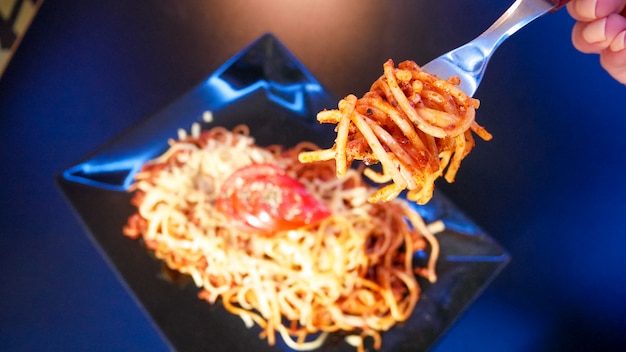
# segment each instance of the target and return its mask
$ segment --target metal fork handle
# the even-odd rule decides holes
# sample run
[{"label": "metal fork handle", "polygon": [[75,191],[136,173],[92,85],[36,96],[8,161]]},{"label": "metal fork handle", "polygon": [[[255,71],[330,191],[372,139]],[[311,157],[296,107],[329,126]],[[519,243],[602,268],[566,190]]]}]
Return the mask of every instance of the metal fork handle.
[{"label": "metal fork handle", "polygon": [[[530,22],[543,15],[554,11],[566,5],[570,0],[516,0],[505,13],[485,31],[473,40],[435,59],[423,66],[423,69],[443,77],[458,76],[462,79],[459,88],[469,95],[473,96],[481,81],[490,57],[503,41]],[[626,8],[621,13],[626,18]]]},{"label": "metal fork handle", "polygon": [[[486,61],[499,46],[499,45],[511,35],[538,17],[552,10],[544,5],[539,5],[540,1],[535,1],[517,0],[504,14],[485,31],[474,40],[468,48],[468,51],[473,51],[472,54],[476,55],[475,48],[479,48],[482,55],[478,56],[483,58],[484,62],[473,62],[482,66],[486,65]],[[475,71],[479,67],[466,68],[470,72]],[[558,1],[563,4],[569,1]],[[485,69],[481,66],[480,70]]]}]

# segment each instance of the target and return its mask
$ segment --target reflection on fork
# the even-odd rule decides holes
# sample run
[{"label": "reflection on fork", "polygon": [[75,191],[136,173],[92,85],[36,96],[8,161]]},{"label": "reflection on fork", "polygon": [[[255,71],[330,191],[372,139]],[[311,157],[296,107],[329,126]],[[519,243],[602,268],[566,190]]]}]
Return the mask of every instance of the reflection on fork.
[{"label": "reflection on fork", "polygon": [[445,79],[455,75],[459,76],[461,80],[459,87],[469,96],[474,95],[481,81],[487,66],[489,59],[502,42],[520,29],[539,17],[564,5],[570,1],[532,0],[516,0],[502,16],[496,21],[487,30],[477,37],[464,45],[444,54],[423,66],[424,70]]}]

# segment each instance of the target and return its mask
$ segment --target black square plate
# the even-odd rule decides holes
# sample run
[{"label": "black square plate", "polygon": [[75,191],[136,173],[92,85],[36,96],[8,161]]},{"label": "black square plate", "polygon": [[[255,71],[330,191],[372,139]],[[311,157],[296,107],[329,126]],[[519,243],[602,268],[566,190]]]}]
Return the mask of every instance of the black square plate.
[{"label": "black square plate", "polygon": [[[259,145],[276,144],[291,146],[302,140],[313,141],[324,147],[332,145],[334,134],[331,126],[320,125],[315,118],[316,112],[324,108],[335,108],[338,99],[328,94],[314,78],[273,35],[267,33],[232,58],[207,79],[157,114],[152,116],[61,173],[56,181],[85,226],[89,235],[141,306],[149,315],[173,349],[184,351],[286,351],[290,349],[280,341],[272,347],[258,337],[259,329],[246,329],[240,318],[225,311],[220,304],[210,305],[197,298],[198,289],[191,283],[172,283],[171,278],[164,277],[162,264],[150,255],[141,242],[132,240],[122,235],[122,228],[134,210],[130,203],[131,195],[126,191],[135,173],[145,161],[155,157],[167,149],[167,138],[176,138],[178,128],[189,129],[192,123],[199,122],[205,127],[220,126],[231,128],[239,124],[247,124]],[[437,266],[438,280],[434,285],[421,282],[423,291],[410,319],[383,334],[383,351],[410,351],[425,350],[433,344],[508,262],[510,257],[505,250],[468,219],[443,196],[436,192],[432,202],[416,208],[428,222],[440,219],[446,224],[446,230],[437,235],[441,246],[441,255]],[[355,350],[340,338],[331,336],[323,347],[323,351],[350,351]],[[213,122],[205,123],[202,118],[205,111],[213,111]]]}]

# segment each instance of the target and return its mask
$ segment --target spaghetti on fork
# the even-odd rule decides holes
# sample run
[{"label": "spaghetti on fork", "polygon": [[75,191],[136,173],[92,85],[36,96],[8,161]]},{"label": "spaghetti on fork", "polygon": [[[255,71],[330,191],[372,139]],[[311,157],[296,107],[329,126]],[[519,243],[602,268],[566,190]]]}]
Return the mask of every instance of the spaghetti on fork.
[{"label": "spaghetti on fork", "polygon": [[337,137],[332,148],[302,152],[298,157],[303,164],[335,159],[337,177],[344,177],[353,160],[361,160],[367,165],[380,164],[383,170],[377,171],[370,167],[364,169],[364,174],[375,183],[389,183],[370,196],[368,200],[373,203],[394,200],[403,190],[408,190],[407,199],[425,205],[432,197],[435,180],[442,176],[449,182],[453,182],[463,160],[475,146],[472,132],[488,142],[493,136],[475,121],[476,110],[479,106],[479,101],[467,95],[456,86],[460,83],[458,75],[445,80],[424,71],[413,61],[403,61],[396,67],[391,59],[383,64],[384,73],[360,99],[351,93],[338,103],[338,109],[321,111],[317,116],[318,122],[336,124]]}]

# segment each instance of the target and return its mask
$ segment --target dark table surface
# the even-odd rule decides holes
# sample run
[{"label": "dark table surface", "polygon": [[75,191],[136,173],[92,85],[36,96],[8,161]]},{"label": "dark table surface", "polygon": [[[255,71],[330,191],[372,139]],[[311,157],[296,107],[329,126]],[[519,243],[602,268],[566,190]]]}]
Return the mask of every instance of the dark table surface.
[{"label": "dark table surface", "polygon": [[[423,63],[479,35],[510,5],[509,1],[330,0],[230,1],[116,0],[102,1],[46,0],[0,81],[0,181],[0,238],[2,275],[0,279],[0,351],[30,350],[167,350],[167,345],[87,236],[53,181],[57,173],[198,84],[225,61],[261,35],[270,32],[286,45],[322,84],[339,97],[349,93],[362,94],[382,72],[382,63],[389,58]],[[626,137],[626,87],[614,81],[600,68],[597,57],[579,53],[569,44],[572,21],[564,10],[537,20],[504,43],[494,57],[476,97],[482,101],[477,120],[496,136],[490,143],[480,143],[463,165],[455,183],[437,185],[453,202],[511,253],[512,262],[434,348],[438,351],[562,351],[626,348],[626,184]]]}]

